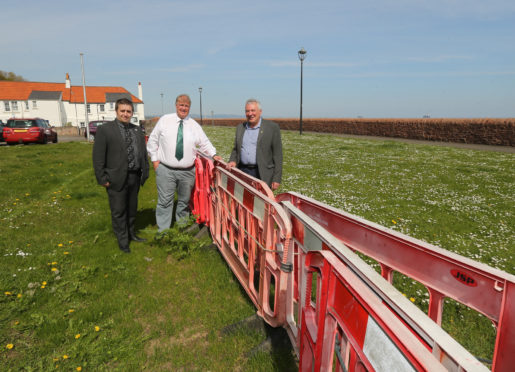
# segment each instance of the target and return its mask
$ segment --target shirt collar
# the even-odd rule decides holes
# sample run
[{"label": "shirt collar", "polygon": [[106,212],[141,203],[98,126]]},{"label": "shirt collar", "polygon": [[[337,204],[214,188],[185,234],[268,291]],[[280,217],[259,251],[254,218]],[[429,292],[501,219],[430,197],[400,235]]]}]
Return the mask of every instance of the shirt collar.
[{"label": "shirt collar", "polygon": [[177,123],[180,123],[181,120],[183,120],[183,123],[185,123],[190,117],[189,113],[184,119],[182,119],[180,118],[176,113],[177,119]]},{"label": "shirt collar", "polygon": [[248,121],[245,123],[246,129],[249,129],[254,130],[260,128],[262,120],[261,116],[260,119],[257,125],[257,126],[254,127],[250,127],[250,125]]},{"label": "shirt collar", "polygon": [[128,127],[129,129],[130,127],[130,123],[124,124],[126,123],[123,123],[116,118],[115,120],[119,126],[123,127],[124,128]]}]

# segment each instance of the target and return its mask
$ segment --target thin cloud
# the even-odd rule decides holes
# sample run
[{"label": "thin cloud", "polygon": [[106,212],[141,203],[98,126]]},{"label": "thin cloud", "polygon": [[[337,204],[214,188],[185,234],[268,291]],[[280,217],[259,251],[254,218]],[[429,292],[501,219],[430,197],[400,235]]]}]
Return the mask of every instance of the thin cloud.
[{"label": "thin cloud", "polygon": [[464,55],[439,55],[437,56],[432,56],[414,57],[410,57],[406,59],[409,61],[415,62],[432,63],[437,63],[450,61],[455,60],[473,60],[474,58],[475,57]]},{"label": "thin cloud", "polygon": [[170,68],[165,68],[155,69],[158,71],[167,72],[171,72],[175,73],[180,72],[188,72],[204,68],[206,66],[203,64],[190,64],[192,65],[178,66]]},{"label": "thin cloud", "polygon": [[[310,62],[306,64],[306,68],[308,65],[311,69],[312,67],[319,68],[329,68],[354,67],[360,65],[355,63],[341,62]],[[269,66],[274,67],[291,67],[299,65],[299,60],[294,61],[275,61],[269,62]]]}]

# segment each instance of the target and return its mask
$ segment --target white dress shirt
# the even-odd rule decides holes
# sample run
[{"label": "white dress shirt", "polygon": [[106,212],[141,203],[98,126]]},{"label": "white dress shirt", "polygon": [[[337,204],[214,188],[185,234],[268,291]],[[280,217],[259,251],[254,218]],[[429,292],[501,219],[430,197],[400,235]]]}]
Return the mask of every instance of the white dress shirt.
[{"label": "white dress shirt", "polygon": [[148,139],[147,146],[147,150],[153,162],[158,161],[172,168],[187,168],[193,166],[198,150],[210,156],[216,155],[216,150],[207,137],[199,124],[188,115],[183,121],[183,145],[184,153],[183,157],[180,161],[176,159],[175,154],[178,127],[181,119],[174,113],[172,114],[167,114],[161,117],[152,131]]}]

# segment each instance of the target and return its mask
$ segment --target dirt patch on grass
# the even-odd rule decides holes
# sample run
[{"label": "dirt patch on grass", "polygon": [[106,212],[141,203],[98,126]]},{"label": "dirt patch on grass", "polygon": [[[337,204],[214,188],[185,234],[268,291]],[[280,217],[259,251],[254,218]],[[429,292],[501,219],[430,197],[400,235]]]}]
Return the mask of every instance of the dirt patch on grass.
[{"label": "dirt patch on grass", "polygon": [[154,356],[155,352],[158,348],[165,349],[170,348],[174,346],[190,346],[195,345],[195,348],[199,349],[207,345],[207,339],[208,332],[199,326],[184,329],[179,335],[170,337],[162,337],[150,340],[145,344],[145,354],[149,357]]}]

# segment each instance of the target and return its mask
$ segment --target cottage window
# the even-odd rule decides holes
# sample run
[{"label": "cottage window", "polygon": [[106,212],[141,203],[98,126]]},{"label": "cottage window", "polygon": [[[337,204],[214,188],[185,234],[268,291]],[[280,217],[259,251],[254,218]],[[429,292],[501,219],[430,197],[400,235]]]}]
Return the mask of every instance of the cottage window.
[{"label": "cottage window", "polygon": [[14,111],[18,111],[18,102],[16,101],[11,101],[12,109]]},{"label": "cottage window", "polygon": [[87,113],[90,114],[91,113],[91,109],[90,104],[87,104]]},{"label": "cottage window", "polygon": [[110,102],[110,110],[114,110],[115,104],[114,106],[114,102]]},{"label": "cottage window", "polygon": [[105,106],[104,104],[100,104],[99,106],[99,110],[100,112],[104,112],[105,110]]},{"label": "cottage window", "polygon": [[25,101],[25,109],[28,110],[29,110],[29,105],[28,101]]},{"label": "cottage window", "polygon": [[4,108],[6,112],[10,111],[10,105],[8,101],[4,101]]},{"label": "cottage window", "polygon": [[33,109],[36,109],[37,107],[37,101],[32,101],[32,105]]}]

